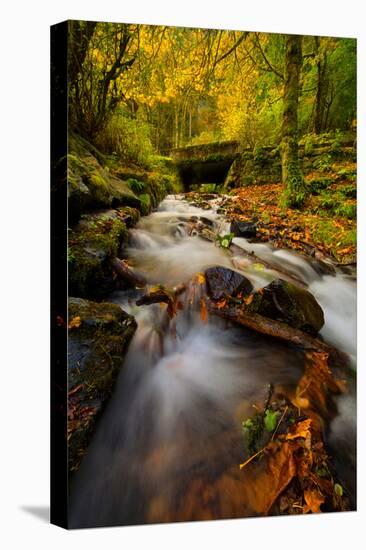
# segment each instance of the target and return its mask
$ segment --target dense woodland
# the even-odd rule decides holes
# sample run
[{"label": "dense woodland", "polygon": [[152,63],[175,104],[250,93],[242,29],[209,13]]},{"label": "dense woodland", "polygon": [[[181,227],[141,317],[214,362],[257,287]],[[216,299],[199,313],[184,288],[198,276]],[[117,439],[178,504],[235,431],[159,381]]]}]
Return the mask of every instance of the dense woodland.
[{"label": "dense woodland", "polygon": [[123,148],[115,139],[116,134],[136,135],[146,143],[146,155],[151,147],[162,154],[174,147],[226,139],[239,139],[246,145],[255,146],[277,144],[281,134],[283,100],[290,60],[286,53],[291,48],[298,48],[293,60],[298,70],[298,130],[300,138],[303,134],[353,129],[355,122],[356,68],[356,40],[309,36],[301,37],[271,34],[167,27],[81,22],[70,22],[71,37],[70,60],[70,105],[71,123],[87,137],[98,140],[100,144],[117,152]]},{"label": "dense woodland", "polygon": [[154,153],[167,154],[174,147],[223,140],[240,140],[244,147],[256,147],[283,144],[283,155],[291,165],[291,177],[284,173],[284,179],[293,183],[301,197],[301,184],[293,164],[296,153],[296,140],[308,134],[354,131],[356,122],[356,45],[354,39],[348,39],[197,29],[72,21],[70,25],[69,75],[70,97],[70,123],[76,130],[103,150],[146,165]]}]

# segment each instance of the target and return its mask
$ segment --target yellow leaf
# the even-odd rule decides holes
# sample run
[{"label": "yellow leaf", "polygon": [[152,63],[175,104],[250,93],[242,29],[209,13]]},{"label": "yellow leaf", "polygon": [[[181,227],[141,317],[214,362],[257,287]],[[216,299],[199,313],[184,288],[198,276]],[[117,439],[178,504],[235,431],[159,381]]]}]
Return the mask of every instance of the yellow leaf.
[{"label": "yellow leaf", "polygon": [[76,328],[80,327],[81,323],[81,319],[80,316],[75,316],[77,317],[72,318],[68,325],[69,329]]}]

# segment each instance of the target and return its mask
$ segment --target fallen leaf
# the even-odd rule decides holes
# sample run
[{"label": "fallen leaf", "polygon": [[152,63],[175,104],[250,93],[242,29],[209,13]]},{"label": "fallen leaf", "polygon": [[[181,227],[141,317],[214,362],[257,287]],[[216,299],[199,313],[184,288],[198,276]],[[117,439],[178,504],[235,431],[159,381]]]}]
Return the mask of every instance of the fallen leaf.
[{"label": "fallen leaf", "polygon": [[310,428],[312,421],[310,418],[297,423],[295,426],[295,431],[288,433],[286,437],[286,440],[290,440],[298,438],[302,438],[306,439],[310,435]]},{"label": "fallen leaf", "polygon": [[69,330],[70,329],[75,328],[79,328],[81,324],[81,320],[80,316],[75,316],[77,317],[72,318],[68,325]]},{"label": "fallen leaf", "polygon": [[267,409],[265,413],[264,422],[265,429],[269,432],[273,432],[277,425],[277,423],[278,417],[280,413],[276,411],[273,411],[269,409]]},{"label": "fallen leaf", "polygon": [[202,285],[205,283],[205,278],[204,274],[200,273],[198,273],[197,276],[197,282]]},{"label": "fallen leaf", "polygon": [[207,324],[208,320],[208,315],[206,303],[204,299],[205,298],[201,298],[200,303],[200,313],[201,321],[205,324]]},{"label": "fallen leaf", "polygon": [[314,513],[321,513],[320,505],[324,503],[324,497],[319,491],[315,490],[304,490],[304,496],[306,504],[303,509],[304,514],[310,512]]},{"label": "fallen leaf", "polygon": [[343,496],[343,488],[340,484],[336,483],[334,486],[334,492],[335,492],[337,496]]},{"label": "fallen leaf", "polygon": [[267,446],[268,453],[266,455],[265,459],[252,465],[252,468],[243,469],[243,500],[258,514],[263,515],[267,515],[278,497],[285,489],[297,473],[297,469],[294,454],[298,447],[297,442],[284,442],[278,447],[274,442]]}]

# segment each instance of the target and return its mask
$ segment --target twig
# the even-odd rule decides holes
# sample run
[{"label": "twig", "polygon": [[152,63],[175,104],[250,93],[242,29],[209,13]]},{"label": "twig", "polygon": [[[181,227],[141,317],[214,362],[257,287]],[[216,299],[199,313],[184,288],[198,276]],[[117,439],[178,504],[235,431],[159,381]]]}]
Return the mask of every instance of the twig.
[{"label": "twig", "polygon": [[255,458],[262,453],[263,453],[266,447],[264,447],[253,455],[247,460],[242,464],[239,465],[240,469],[242,469],[247,465]]},{"label": "twig", "polygon": [[274,438],[283,419],[288,409],[288,408],[287,404],[280,419],[272,435],[271,440],[272,442]]}]

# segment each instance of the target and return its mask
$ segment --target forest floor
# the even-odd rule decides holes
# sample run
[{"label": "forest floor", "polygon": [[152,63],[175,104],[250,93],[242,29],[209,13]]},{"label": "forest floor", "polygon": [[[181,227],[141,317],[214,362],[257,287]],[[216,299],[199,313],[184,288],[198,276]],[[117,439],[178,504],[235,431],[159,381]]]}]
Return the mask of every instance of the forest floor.
[{"label": "forest floor", "polygon": [[[323,174],[312,173],[305,177],[312,190],[301,210],[281,208],[281,197],[283,190],[283,185],[278,183],[270,184],[253,185],[237,188],[233,190],[225,208],[226,213],[229,218],[244,221],[257,220],[257,237],[264,241],[271,240],[275,247],[281,248],[285,247],[301,251],[311,255],[322,254],[341,264],[351,264],[356,263],[356,184],[353,178],[348,178],[348,173],[355,169],[355,165],[351,162],[343,168],[344,176],[328,173],[326,179]],[[329,180],[335,182],[328,185]]]}]

